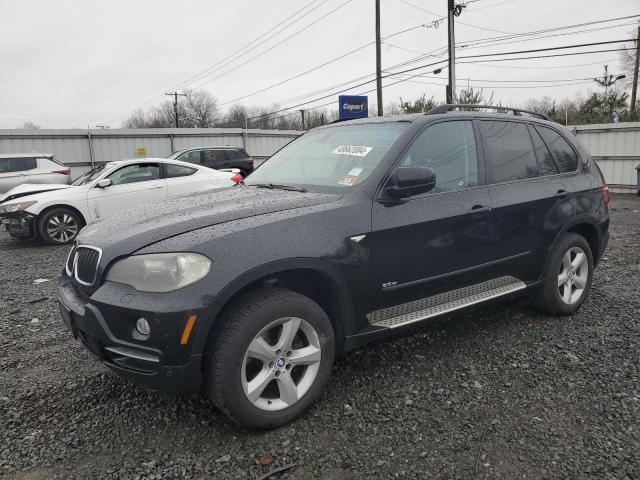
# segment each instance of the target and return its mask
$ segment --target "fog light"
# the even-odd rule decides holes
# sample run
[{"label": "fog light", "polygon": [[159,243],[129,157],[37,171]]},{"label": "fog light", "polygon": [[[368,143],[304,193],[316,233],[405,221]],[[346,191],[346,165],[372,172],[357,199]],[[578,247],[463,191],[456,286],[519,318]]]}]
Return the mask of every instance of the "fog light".
[{"label": "fog light", "polygon": [[143,318],[139,318],[137,321],[136,326],[137,331],[142,335],[147,336],[150,334],[150,326],[147,320]]}]

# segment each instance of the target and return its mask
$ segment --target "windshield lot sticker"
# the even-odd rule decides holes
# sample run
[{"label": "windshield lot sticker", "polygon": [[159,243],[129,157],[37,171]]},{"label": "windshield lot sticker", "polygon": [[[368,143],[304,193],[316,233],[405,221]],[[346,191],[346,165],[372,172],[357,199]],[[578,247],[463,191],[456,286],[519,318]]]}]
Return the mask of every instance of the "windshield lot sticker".
[{"label": "windshield lot sticker", "polygon": [[332,152],[333,154],[344,155],[348,155],[361,157],[365,157],[373,148],[368,146],[346,145],[340,145]]},{"label": "windshield lot sticker", "polygon": [[358,176],[349,175],[345,175],[340,178],[338,182],[339,185],[351,186],[355,184],[357,181]]},{"label": "windshield lot sticker", "polygon": [[348,174],[348,176],[353,176],[357,177],[358,176],[362,173],[363,169],[364,168],[358,167],[354,167]]}]

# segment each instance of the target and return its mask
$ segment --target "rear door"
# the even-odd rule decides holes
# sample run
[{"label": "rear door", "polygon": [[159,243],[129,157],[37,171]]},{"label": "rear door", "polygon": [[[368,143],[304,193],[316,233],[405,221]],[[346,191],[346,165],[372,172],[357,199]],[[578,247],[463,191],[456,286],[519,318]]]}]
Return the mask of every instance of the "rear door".
[{"label": "rear door", "polygon": [[23,160],[33,160],[35,163],[35,159],[11,158],[0,158],[0,194],[6,193],[8,191],[17,186],[28,182],[29,178],[28,166],[30,162],[27,161],[23,162]]},{"label": "rear door", "polygon": [[217,169],[224,168],[224,162],[226,158],[224,155],[224,151],[212,149],[203,150],[203,154],[202,163],[203,165],[213,169]]},{"label": "rear door", "polygon": [[486,177],[491,201],[493,222],[492,227],[492,257],[502,274],[515,276],[521,280],[534,280],[538,278],[546,259],[547,250],[561,221],[557,214],[564,204],[569,207],[570,195],[550,153],[533,128],[526,121],[494,120],[479,121],[485,155]]},{"label": "rear door", "polygon": [[414,196],[404,202],[388,203],[374,202],[372,224],[372,264],[374,309],[386,308],[483,281],[492,272],[478,267],[490,260],[490,201],[488,191],[484,186],[480,151],[477,147],[477,133],[471,120],[454,120],[430,125],[418,135],[400,162],[400,166],[427,166],[436,172],[436,186],[431,192]]},{"label": "rear door", "polygon": [[159,200],[167,196],[167,187],[165,179],[161,178],[161,171],[159,163],[149,162],[142,162],[123,166],[112,173],[108,177],[113,184],[105,188],[93,187],[88,194],[89,211],[92,220],[110,215],[141,203]]}]

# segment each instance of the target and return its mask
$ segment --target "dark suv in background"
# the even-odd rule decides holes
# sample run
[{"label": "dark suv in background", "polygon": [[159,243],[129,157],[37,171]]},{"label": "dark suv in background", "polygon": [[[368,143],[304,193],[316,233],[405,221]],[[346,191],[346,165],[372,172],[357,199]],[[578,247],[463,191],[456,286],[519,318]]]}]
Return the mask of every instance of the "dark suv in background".
[{"label": "dark suv in background", "polygon": [[254,161],[243,148],[225,146],[223,147],[202,147],[179,150],[172,154],[169,158],[205,166],[214,169],[227,169],[232,168],[239,169],[242,176],[245,177],[253,171],[254,167]]},{"label": "dark suv in background", "polygon": [[606,247],[609,235],[608,188],[595,162],[566,128],[521,110],[500,108],[510,114],[465,111],[476,107],[446,105],[424,114],[354,120],[314,129],[285,146],[241,184],[225,190],[175,198],[133,209],[83,229],[70,253],[59,286],[60,312],[72,332],[114,371],[147,387],[168,391],[193,392],[203,388],[218,407],[238,423],[251,428],[272,428],[296,418],[319,396],[330,375],[336,354],[429,319],[480,303],[528,291],[538,309],[558,316],[575,313],[588,295],[594,270]]}]

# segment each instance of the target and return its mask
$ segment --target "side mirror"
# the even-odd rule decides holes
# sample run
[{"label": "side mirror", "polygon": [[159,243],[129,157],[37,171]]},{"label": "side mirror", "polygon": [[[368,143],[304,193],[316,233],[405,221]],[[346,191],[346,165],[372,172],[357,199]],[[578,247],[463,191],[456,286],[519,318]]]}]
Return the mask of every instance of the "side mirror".
[{"label": "side mirror", "polygon": [[110,179],[106,178],[107,179],[103,179],[99,180],[96,186],[99,188],[104,188],[109,187],[112,183],[112,181]]},{"label": "side mirror", "polygon": [[394,197],[405,197],[429,192],[436,186],[436,174],[431,168],[419,166],[401,166],[396,169],[385,189],[388,194]]}]

